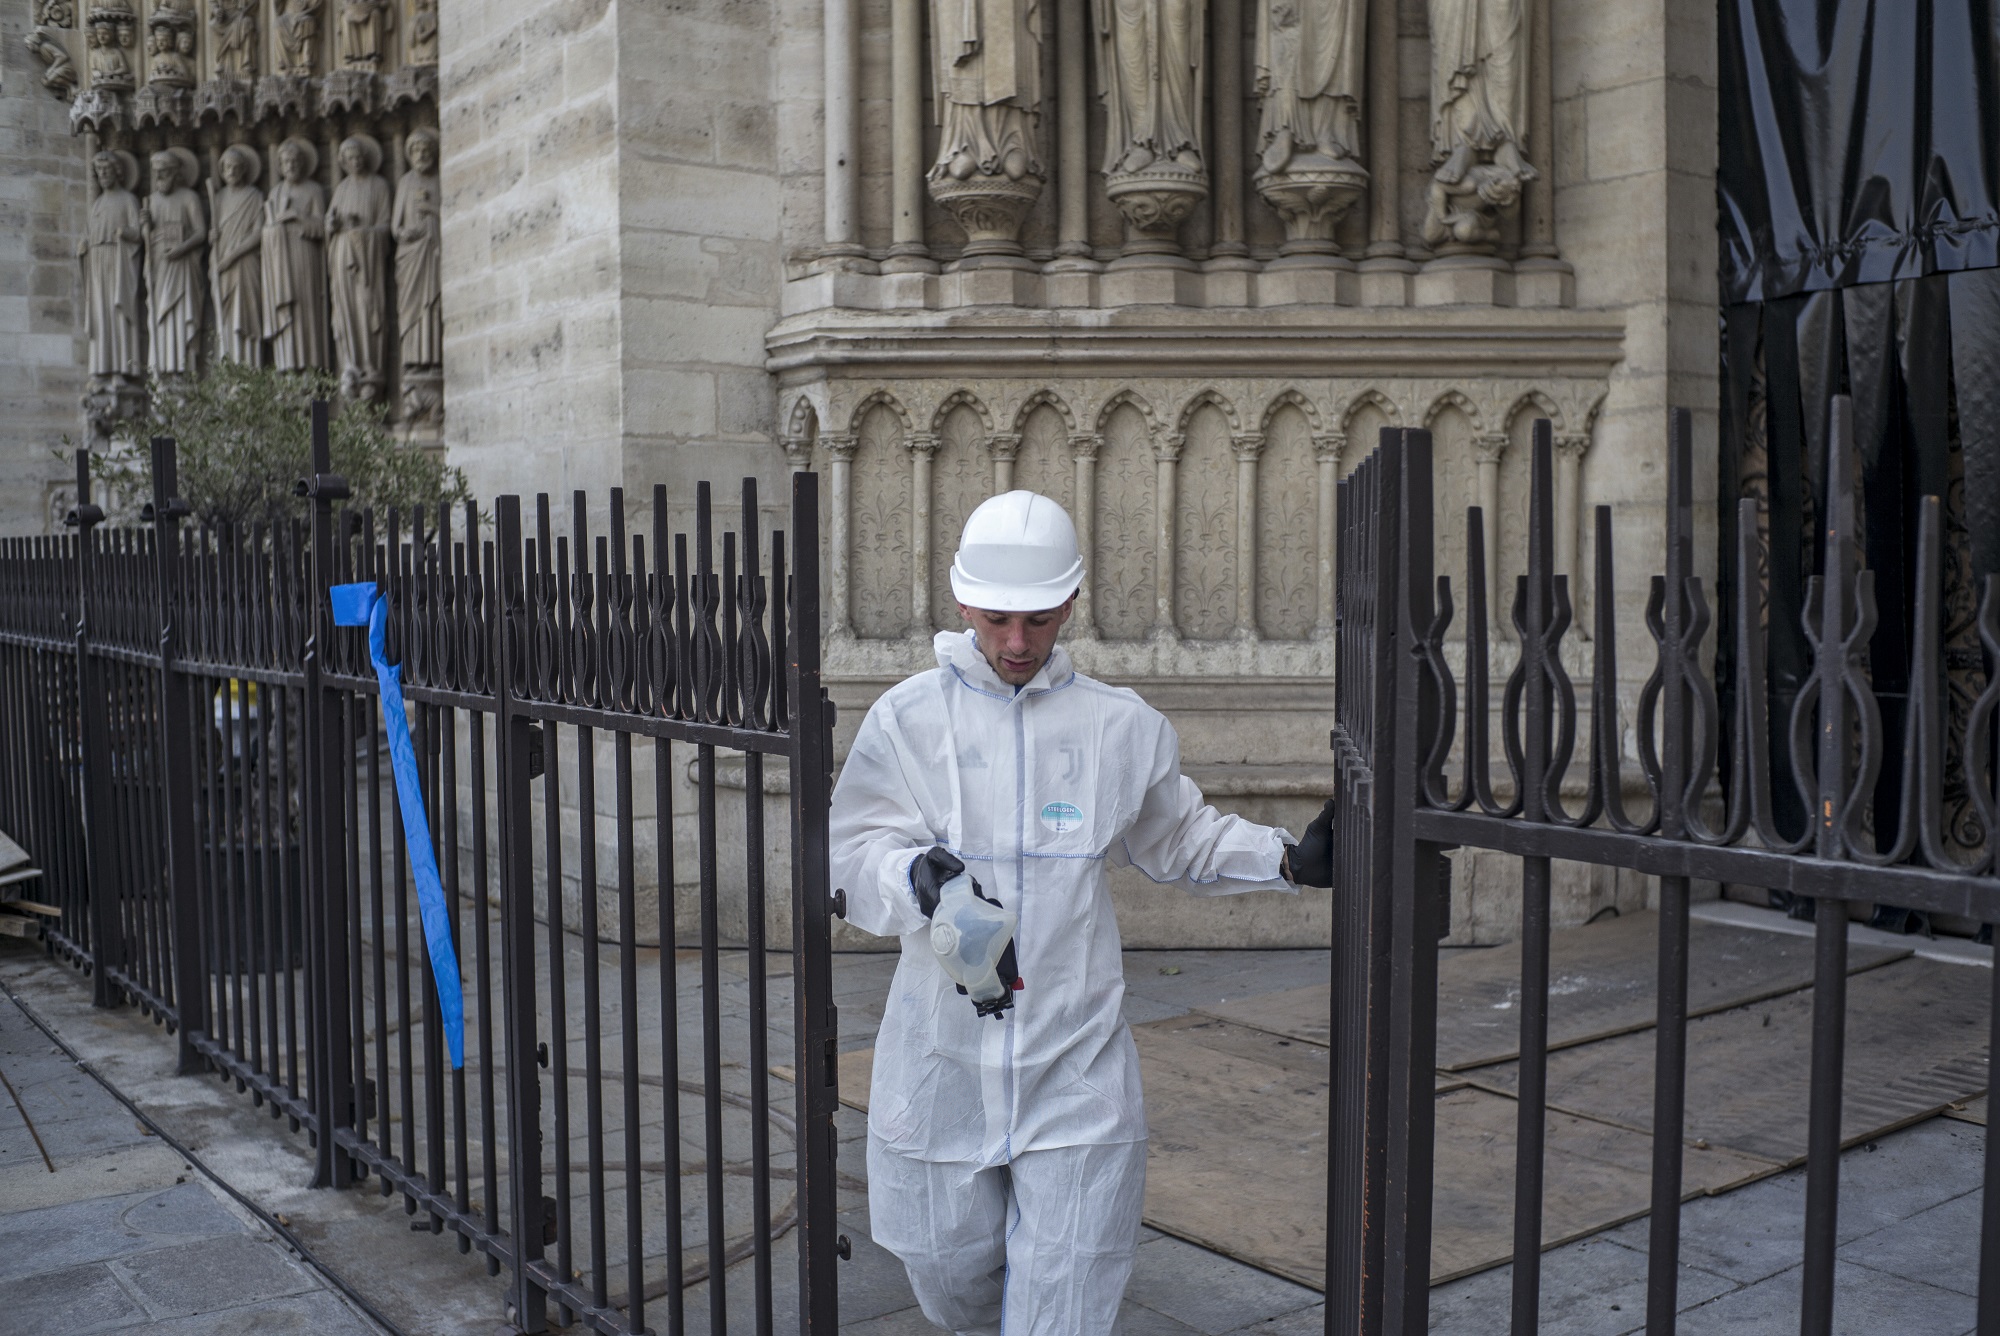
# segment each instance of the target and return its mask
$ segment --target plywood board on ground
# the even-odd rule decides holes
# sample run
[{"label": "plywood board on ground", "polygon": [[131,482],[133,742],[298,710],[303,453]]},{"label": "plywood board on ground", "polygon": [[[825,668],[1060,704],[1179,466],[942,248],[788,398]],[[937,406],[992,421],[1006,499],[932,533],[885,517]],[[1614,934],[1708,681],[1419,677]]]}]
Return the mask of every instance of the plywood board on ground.
[{"label": "plywood board on ground", "polygon": [[1947,1106],[1945,1116],[1981,1126],[1987,1126],[1987,1096],[1982,1094],[1974,1098]]},{"label": "plywood board on ground", "polygon": [[[1145,1223],[1307,1285],[1324,1284],[1327,1085],[1300,1069],[1259,1061],[1242,1035],[1201,1028],[1184,1018],[1134,1029],[1146,1087],[1149,1146]],[[1455,1089],[1438,1097],[1433,1280],[1439,1282],[1504,1262],[1510,1257],[1516,1102],[1483,1090]],[[1549,1116],[1545,1241],[1550,1245],[1615,1225],[1645,1211],[1649,1200],[1650,1137],[1570,1115]],[[1730,1153],[1689,1151],[1685,1188],[1690,1197],[1769,1173],[1773,1166]]]},{"label": "plywood board on ground", "polygon": [[[1906,959],[1851,977],[1848,983],[1842,1138],[1851,1144],[1942,1111],[1985,1090],[1991,978],[1984,970],[1920,959]],[[1687,1042],[1687,1137],[1787,1165],[1804,1158],[1807,1139],[1813,991],[1808,989],[1690,1021]],[[1648,1034],[1631,1034],[1549,1055],[1549,1106],[1644,1131],[1652,1126],[1654,1039]],[[1518,1062],[1470,1073],[1476,1084],[1510,1094],[1518,1082]]]},{"label": "plywood board on ground", "polygon": [[[1657,916],[1637,913],[1551,934],[1550,1049],[1558,1049],[1651,1027],[1656,1012]],[[1457,1072],[1518,1057],[1521,958],[1518,943],[1489,949],[1454,953],[1439,965],[1438,1067]],[[1689,1015],[1707,1014],[1805,988],[1812,982],[1812,940],[1696,920],[1690,923]],[[1320,985],[1237,1000],[1202,1009],[1211,1015],[1318,1045],[1329,1043],[1329,987]],[[1856,945],[1849,949],[1849,971],[1861,972],[1910,955],[1909,949]]]}]

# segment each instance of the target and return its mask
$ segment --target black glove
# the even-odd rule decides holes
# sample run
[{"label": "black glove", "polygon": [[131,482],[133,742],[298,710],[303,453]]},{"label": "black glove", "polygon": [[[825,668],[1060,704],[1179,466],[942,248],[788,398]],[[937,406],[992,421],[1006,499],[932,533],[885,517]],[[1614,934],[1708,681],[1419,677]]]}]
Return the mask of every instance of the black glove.
[{"label": "black glove", "polygon": [[[933,846],[910,865],[910,881],[920,910],[927,919],[932,917],[940,901],[942,885],[966,871],[963,862],[942,846]],[[1013,988],[1021,986],[1014,942],[1010,939],[997,967],[999,977]],[[977,881],[972,879],[973,893],[981,899],[997,905],[999,901],[985,893]],[[1011,991],[1005,1000],[990,1015],[1011,1006]],[[959,993],[967,991],[959,986]]]},{"label": "black glove", "polygon": [[1336,800],[1329,798],[1319,813],[1308,826],[1301,840],[1286,851],[1291,877],[1296,884],[1329,889],[1333,884],[1332,859],[1332,827],[1336,810]]}]

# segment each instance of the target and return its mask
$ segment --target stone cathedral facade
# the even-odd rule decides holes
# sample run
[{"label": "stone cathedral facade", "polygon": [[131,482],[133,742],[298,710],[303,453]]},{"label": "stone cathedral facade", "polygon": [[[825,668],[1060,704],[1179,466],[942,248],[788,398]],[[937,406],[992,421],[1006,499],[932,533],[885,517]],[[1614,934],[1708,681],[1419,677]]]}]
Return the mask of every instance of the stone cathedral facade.
[{"label": "stone cathedral facade", "polygon": [[[261,278],[327,273],[324,362],[467,470],[479,492],[590,489],[759,474],[771,497],[794,466],[822,474],[829,621],[844,739],[885,684],[928,663],[931,631],[958,622],[945,575],[963,516],[993,491],[1024,485],[1060,498],[1077,518],[1090,571],[1073,645],[1085,670],[1139,687],[1180,725],[1190,769],[1222,806],[1299,825],[1328,781],[1335,485],[1386,425],[1427,425],[1438,440],[1440,569],[1463,581],[1465,507],[1483,505],[1491,596],[1510,589],[1524,562],[1528,423],[1555,423],[1561,570],[1590,569],[1590,506],[1619,509],[1624,671],[1650,664],[1638,609],[1655,562],[1668,405],[1694,408],[1699,446],[1713,460],[1717,363],[1714,10],[1650,0],[691,0],[37,0],[0,0],[8,49],[0,103],[45,188],[19,285],[61,290],[26,316],[46,367],[22,394],[26,422],[68,422],[127,373],[92,334],[113,312],[75,248],[168,177],[213,219],[228,191],[263,190]],[[1203,905],[1201,927],[1137,888],[1119,889],[1131,941],[1316,941],[1324,901]],[[406,196],[435,134],[438,345],[411,336]],[[282,181],[367,221],[306,242],[296,270],[275,265],[270,202]],[[42,523],[30,440],[0,442],[10,527]],[[1569,916],[1638,893],[1604,877],[1563,890]],[[355,358],[356,313],[380,312],[380,350]],[[212,327],[219,293],[214,242],[196,260]],[[158,357],[153,281],[137,297],[146,356]],[[236,144],[258,159],[249,183],[222,177]],[[1486,910],[1467,898],[1455,926],[1470,940]],[[255,356],[288,356],[265,319]]]}]

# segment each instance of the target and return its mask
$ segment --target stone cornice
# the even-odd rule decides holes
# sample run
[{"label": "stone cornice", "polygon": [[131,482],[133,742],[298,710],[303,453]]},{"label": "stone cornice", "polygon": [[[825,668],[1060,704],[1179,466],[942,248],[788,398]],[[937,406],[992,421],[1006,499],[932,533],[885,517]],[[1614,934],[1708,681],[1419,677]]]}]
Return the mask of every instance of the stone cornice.
[{"label": "stone cornice", "polygon": [[1150,307],[1113,310],[994,308],[947,312],[875,312],[831,310],[788,317],[767,334],[767,368],[786,385],[834,377],[928,376],[1061,378],[1071,376],[1386,376],[1601,377],[1623,358],[1624,325],[1612,314],[1554,309],[1293,307],[1217,309]]}]

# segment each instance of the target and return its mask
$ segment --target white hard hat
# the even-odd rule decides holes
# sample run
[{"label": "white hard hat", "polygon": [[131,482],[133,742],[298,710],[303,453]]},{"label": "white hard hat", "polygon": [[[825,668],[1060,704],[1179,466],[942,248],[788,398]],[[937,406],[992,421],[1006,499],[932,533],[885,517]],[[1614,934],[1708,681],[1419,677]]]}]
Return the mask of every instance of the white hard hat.
[{"label": "white hard hat", "polygon": [[951,570],[952,589],[958,601],[970,607],[1003,612],[1035,612],[1060,607],[1080,586],[1084,573],[1073,523],[1062,507],[1052,499],[1023,489],[986,499],[967,519]]}]

